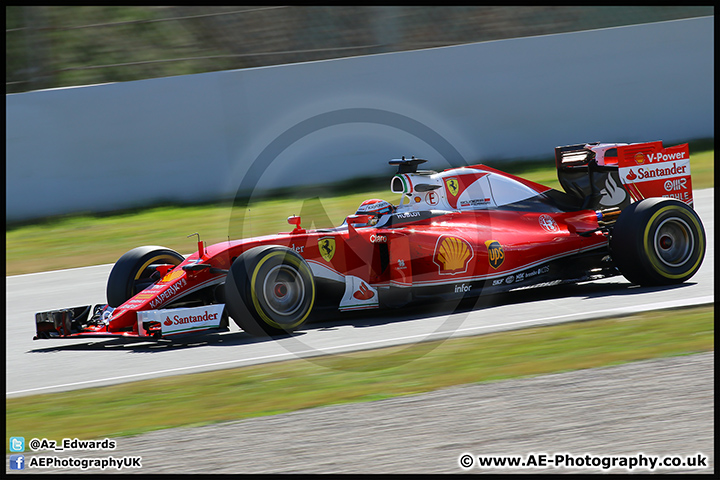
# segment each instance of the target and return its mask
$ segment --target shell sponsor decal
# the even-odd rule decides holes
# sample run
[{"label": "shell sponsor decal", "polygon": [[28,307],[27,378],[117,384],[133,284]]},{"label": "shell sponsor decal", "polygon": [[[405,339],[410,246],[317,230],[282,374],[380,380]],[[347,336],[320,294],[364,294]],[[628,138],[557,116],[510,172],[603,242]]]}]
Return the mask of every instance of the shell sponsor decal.
[{"label": "shell sponsor decal", "polygon": [[635,154],[634,159],[637,164],[640,165],[644,163],[646,158],[645,159],[645,155],[641,152],[639,152]]},{"label": "shell sponsor decal", "polygon": [[174,281],[178,279],[184,275],[185,273],[182,269],[178,269],[170,272],[161,279],[160,283],[166,283]]},{"label": "shell sponsor decal", "polygon": [[490,265],[493,269],[497,269],[501,266],[505,259],[504,250],[502,246],[498,241],[494,240],[489,240],[484,243],[488,250],[488,260]]},{"label": "shell sponsor decal", "polygon": [[437,241],[433,257],[433,261],[439,268],[439,275],[453,275],[466,272],[470,261],[475,256],[471,244],[462,238],[454,236],[441,236]]},{"label": "shell sponsor decal", "polygon": [[325,261],[330,262],[334,256],[336,249],[336,242],[334,237],[323,237],[318,240],[318,245],[319,251],[322,257]]},{"label": "shell sponsor decal", "polygon": [[457,196],[460,188],[458,178],[456,177],[450,177],[445,179],[445,181],[446,189],[449,194],[453,196]]}]

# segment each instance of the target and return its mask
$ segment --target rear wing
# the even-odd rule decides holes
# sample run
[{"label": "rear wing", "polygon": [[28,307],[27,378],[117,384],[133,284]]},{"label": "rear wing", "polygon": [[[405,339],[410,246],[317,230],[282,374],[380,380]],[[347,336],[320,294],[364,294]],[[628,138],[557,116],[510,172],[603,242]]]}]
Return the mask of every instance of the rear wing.
[{"label": "rear wing", "polygon": [[573,197],[582,200],[582,208],[598,208],[617,207],[622,209],[631,202],[651,197],[668,197],[678,199],[693,207],[692,187],[688,143],[664,149],[661,141],[632,144],[598,142],[555,147],[555,157],[559,182],[565,191]]},{"label": "rear wing", "polygon": [[692,186],[688,143],[672,147],[664,148],[661,141],[638,143],[617,147],[619,175],[625,189],[634,201],[652,197],[666,197],[678,199],[693,207]]}]

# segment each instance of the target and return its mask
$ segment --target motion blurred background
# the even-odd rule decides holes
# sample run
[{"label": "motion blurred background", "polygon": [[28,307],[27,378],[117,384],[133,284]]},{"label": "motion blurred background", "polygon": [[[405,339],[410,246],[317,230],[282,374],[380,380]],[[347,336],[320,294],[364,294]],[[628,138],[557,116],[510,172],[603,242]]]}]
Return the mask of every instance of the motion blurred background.
[{"label": "motion blurred background", "polygon": [[[588,141],[632,142],[654,140],[673,142],[712,138],[714,129],[713,7],[297,7],[282,6],[188,7],[92,7],[6,6],[6,220],[16,222],[67,214],[116,211],[162,204],[187,204],[223,201],[371,178],[388,181],[387,160],[406,154],[428,159],[431,170],[481,162],[496,166],[519,160],[547,160],[555,146]],[[188,185],[188,172],[200,172]]]},{"label": "motion blurred background", "polygon": [[713,6],[555,7],[305,7],[286,6],[176,7],[6,6],[6,94],[42,89],[117,82],[355,56],[620,26],[713,15]]}]

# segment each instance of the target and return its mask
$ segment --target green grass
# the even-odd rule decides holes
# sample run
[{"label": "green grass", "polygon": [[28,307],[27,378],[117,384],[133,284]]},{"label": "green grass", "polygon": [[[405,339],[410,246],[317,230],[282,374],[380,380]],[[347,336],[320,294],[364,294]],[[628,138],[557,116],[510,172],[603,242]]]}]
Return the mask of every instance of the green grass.
[{"label": "green grass", "polygon": [[[125,252],[139,245],[162,245],[186,254],[196,250],[195,238],[186,238],[197,231],[208,245],[227,240],[229,234],[238,231],[237,219],[239,210],[233,210],[229,203],[187,206],[162,206],[104,215],[97,214],[77,215],[46,219],[29,224],[6,225],[6,275],[13,275],[115,262]],[[306,198],[319,197],[322,208],[332,224],[337,225],[366,198],[382,198],[397,204],[400,196],[389,193],[389,180],[384,178],[355,181],[332,187],[310,187],[297,191],[294,198],[263,198],[243,207],[242,237],[276,233],[291,230],[286,220],[289,215],[302,213]],[[559,190],[553,161],[541,162],[534,161],[497,164],[487,163],[492,166]],[[713,187],[714,174],[714,152],[712,145],[703,142],[691,155],[694,189]],[[306,216],[302,226],[310,226]],[[337,193],[349,189],[351,193]]]},{"label": "green grass", "polygon": [[611,365],[652,358],[683,355],[714,350],[714,305],[534,328],[339,355],[333,355],[151,380],[52,394],[6,399],[6,436],[55,439],[72,438],[92,439],[132,435],[159,429],[210,424],[336,404],[367,401],[426,392],[454,385],[493,381]]}]

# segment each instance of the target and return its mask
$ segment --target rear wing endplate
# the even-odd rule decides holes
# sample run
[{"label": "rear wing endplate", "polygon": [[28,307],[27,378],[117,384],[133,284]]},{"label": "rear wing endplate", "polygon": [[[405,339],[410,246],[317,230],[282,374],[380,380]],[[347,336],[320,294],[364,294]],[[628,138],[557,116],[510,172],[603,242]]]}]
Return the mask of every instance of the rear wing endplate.
[{"label": "rear wing endplate", "polygon": [[635,202],[650,197],[666,197],[678,199],[693,207],[693,200],[688,143],[663,149],[662,141],[657,141],[618,146],[617,150],[618,158],[619,176],[626,190]]}]

